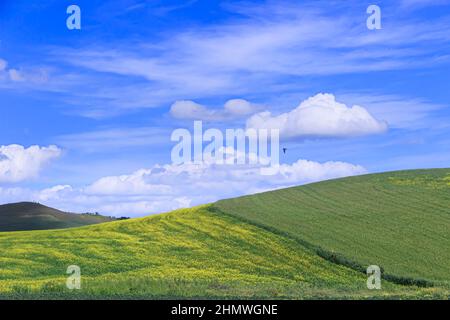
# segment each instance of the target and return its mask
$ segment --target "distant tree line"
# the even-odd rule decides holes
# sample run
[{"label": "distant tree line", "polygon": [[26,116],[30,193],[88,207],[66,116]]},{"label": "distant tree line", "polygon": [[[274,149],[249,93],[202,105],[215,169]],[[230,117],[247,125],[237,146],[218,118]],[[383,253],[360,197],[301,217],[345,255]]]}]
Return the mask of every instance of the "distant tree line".
[{"label": "distant tree line", "polygon": [[[123,216],[119,217],[109,216],[104,216],[114,220],[127,220],[131,218],[129,217]],[[82,215],[97,216],[101,216],[102,215],[97,212],[84,212],[86,213],[82,213]]]}]

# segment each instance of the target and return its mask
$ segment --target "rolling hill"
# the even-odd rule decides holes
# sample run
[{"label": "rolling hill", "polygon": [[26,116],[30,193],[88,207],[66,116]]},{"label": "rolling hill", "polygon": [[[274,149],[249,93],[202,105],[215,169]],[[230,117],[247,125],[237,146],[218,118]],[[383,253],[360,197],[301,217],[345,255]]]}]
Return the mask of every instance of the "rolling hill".
[{"label": "rolling hill", "polygon": [[[450,170],[427,170],[376,174],[322,182],[304,186],[222,201],[213,204],[142,218],[68,229],[18,232],[0,232],[0,298],[201,298],[285,298],[289,299],[328,298],[435,298],[448,299],[450,294],[449,246]],[[379,264],[385,271],[381,290],[367,290],[364,270],[370,264]],[[65,286],[67,277],[66,270],[69,265],[79,265],[82,276],[82,290],[69,291]]]},{"label": "rolling hill", "polygon": [[37,203],[29,202],[0,205],[0,232],[5,231],[45,230],[50,229],[58,229],[75,227],[111,221],[114,219],[98,215],[76,214],[63,212]]},{"label": "rolling hill", "polygon": [[433,282],[450,281],[450,169],[405,171],[359,176],[327,181],[249,196],[220,201],[214,205],[214,209],[297,240],[324,256],[333,254],[335,259],[356,269],[364,269],[369,265],[379,265],[388,274],[399,277],[427,280]]},{"label": "rolling hill", "polygon": [[292,241],[231,218],[214,214],[205,207],[187,209],[141,219],[64,230],[0,233],[1,268],[0,273],[0,292],[23,294],[35,290],[45,293],[69,293],[65,290],[66,268],[70,265],[79,265],[83,276],[82,290],[72,295],[112,297],[159,297],[270,296],[287,296],[289,291],[316,294],[331,287],[340,288],[349,294],[364,289],[365,280],[363,275],[348,268],[333,265]]}]

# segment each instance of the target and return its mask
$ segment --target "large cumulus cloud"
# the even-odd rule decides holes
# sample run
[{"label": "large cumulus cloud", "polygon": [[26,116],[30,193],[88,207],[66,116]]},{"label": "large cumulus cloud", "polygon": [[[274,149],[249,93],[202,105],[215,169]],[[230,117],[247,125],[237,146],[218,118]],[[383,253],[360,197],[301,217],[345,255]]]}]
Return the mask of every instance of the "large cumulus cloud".
[{"label": "large cumulus cloud", "polygon": [[296,108],[286,113],[273,116],[271,112],[267,111],[255,114],[247,120],[247,128],[262,129],[279,129],[281,137],[287,138],[304,137],[342,137],[357,136],[382,133],[387,130],[387,124],[374,118],[367,110],[362,107],[357,105],[349,107],[342,103],[337,102],[334,95],[320,93],[304,101]]}]

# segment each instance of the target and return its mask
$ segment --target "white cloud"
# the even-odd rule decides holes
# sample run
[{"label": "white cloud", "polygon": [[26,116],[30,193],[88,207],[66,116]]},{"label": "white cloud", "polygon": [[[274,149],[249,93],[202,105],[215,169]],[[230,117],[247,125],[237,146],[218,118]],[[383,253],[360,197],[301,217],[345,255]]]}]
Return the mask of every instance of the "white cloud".
[{"label": "white cloud", "polygon": [[[298,90],[299,82],[295,81],[297,76],[317,76],[415,68],[448,63],[446,53],[439,49],[450,40],[448,19],[445,15],[421,23],[412,17],[402,15],[398,5],[391,5],[385,8],[398,19],[390,20],[389,27],[369,33],[365,25],[365,9],[349,4],[339,4],[339,10],[334,6],[304,5],[272,2],[267,4],[247,6],[241,3],[230,6],[239,14],[219,24],[193,27],[179,32],[171,32],[152,45],[148,45],[147,41],[128,43],[106,43],[93,47],[85,47],[75,51],[68,48],[55,48],[52,54],[75,66],[87,68],[95,72],[81,75],[79,79],[62,79],[54,85],[69,80],[85,90],[76,90],[72,87],[69,91],[78,93],[77,105],[86,107],[87,116],[103,116],[136,108],[159,107],[186,97],[201,99],[223,96],[230,92],[242,96],[261,96],[272,92],[277,94]],[[96,112],[92,112],[93,104],[98,105]],[[211,117],[210,113],[206,112],[205,117]],[[123,81],[106,81],[111,79]],[[86,83],[90,84],[86,90]]]},{"label": "white cloud", "polygon": [[[365,8],[342,2],[338,6],[304,5],[291,3],[268,2],[260,5],[224,4],[224,8],[237,12],[221,22],[163,33],[149,45],[147,37],[117,42],[99,42],[94,46],[81,46],[76,50],[66,47],[52,47],[46,61],[58,61],[40,71],[26,66],[12,66],[21,73],[12,72],[13,78],[26,80],[20,83],[12,81],[5,64],[4,71],[0,71],[0,85],[9,87],[20,86],[61,93],[57,96],[67,105],[69,112],[88,117],[99,118],[126,113],[138,108],[161,107],[185,98],[208,99],[225,96],[231,92],[235,95],[262,98],[271,94],[281,95],[298,90],[304,76],[317,76],[405,69],[444,65],[450,62],[445,50],[440,50],[450,39],[449,17],[445,14],[420,22],[413,16],[403,14],[403,7],[398,4],[384,5],[391,15],[399,19],[389,19],[389,26],[375,32],[369,32],[365,26]],[[431,0],[405,0],[405,3],[432,2]]]},{"label": "white cloud", "polygon": [[[439,121],[439,117],[436,116],[436,113],[446,107],[445,105],[435,104],[425,100],[417,98],[413,99],[403,96],[392,95],[370,94],[362,92],[355,94],[339,94],[339,97],[348,103],[362,105],[376,118],[385,120],[389,125],[390,128],[403,128],[401,129],[412,128],[416,129],[425,128],[430,128],[436,125]],[[442,122],[447,122],[443,118]]]},{"label": "white cloud", "polygon": [[86,194],[105,195],[159,195],[171,193],[171,186],[155,183],[147,183],[145,177],[152,175],[152,170],[141,169],[130,175],[112,176],[101,178],[85,189]]},{"label": "white cloud", "polygon": [[257,106],[244,99],[232,99],[225,102],[223,109],[210,109],[202,105],[190,100],[180,100],[173,103],[170,109],[170,115],[176,119],[193,120],[216,121],[241,117],[247,115],[254,113],[258,110]]},{"label": "white cloud", "polygon": [[156,165],[149,169],[141,169],[127,175],[105,177],[95,181],[91,185],[80,188],[74,188],[68,185],[60,185],[39,191],[24,189],[0,189],[0,201],[4,202],[28,200],[38,201],[66,211],[85,212],[92,212],[97,211],[107,215],[116,215],[137,216],[163,212],[204,203],[213,202],[220,199],[255,193],[312,182],[328,179],[367,173],[363,167],[349,163],[332,161],[323,163],[304,160],[299,160],[292,164],[281,164],[277,175],[269,176],[262,176],[259,165],[219,165],[213,162],[207,162],[198,165],[190,163],[179,165]]},{"label": "white cloud", "polygon": [[14,145],[0,146],[0,182],[17,182],[32,178],[37,176],[45,164],[46,164],[51,160],[60,156],[61,150],[57,147],[53,145],[46,147],[41,147],[36,145],[26,148],[20,145],[12,144]]},{"label": "white cloud", "polygon": [[400,5],[402,8],[413,9],[434,6],[446,5],[450,5],[450,1],[448,0],[401,0]]},{"label": "white cloud", "polygon": [[3,59],[0,58],[0,72],[5,70],[7,66],[7,62]]},{"label": "white cloud", "polygon": [[57,185],[52,187],[41,190],[39,193],[38,199],[42,201],[55,200],[63,200],[69,196],[74,191],[72,187],[69,185]]},{"label": "white cloud", "polygon": [[189,100],[180,100],[173,103],[170,109],[170,115],[175,118],[180,119],[190,119],[209,120],[214,119],[216,115],[214,111],[208,109],[204,106]]},{"label": "white cloud", "polygon": [[342,177],[357,175],[366,173],[365,168],[359,165],[354,165],[349,163],[343,162],[330,161],[323,163],[305,160],[299,160],[291,165],[281,165],[280,170],[282,175],[286,180],[284,183],[292,184],[318,181]]},{"label": "white cloud", "polygon": [[356,136],[381,133],[387,130],[387,124],[377,120],[369,114],[367,110],[362,107],[357,105],[350,107],[336,101],[334,95],[330,94],[318,94],[304,101],[296,108],[289,112],[274,116],[268,111],[259,113],[254,115],[247,120],[247,128],[264,129],[279,129],[281,137],[337,137]]},{"label": "white cloud", "polygon": [[257,110],[256,105],[252,104],[246,100],[242,99],[231,99],[226,102],[224,106],[224,111],[232,115],[240,116],[247,115],[253,113]]},{"label": "white cloud", "polygon": [[13,68],[8,68],[8,64],[6,60],[0,58],[0,80],[2,80],[6,83],[29,82],[27,83],[42,84],[48,81],[48,74],[46,69],[40,68],[28,68],[25,70],[20,70]]},{"label": "white cloud", "polygon": [[91,153],[103,152],[112,150],[127,149],[135,147],[141,147],[158,146],[166,143],[165,138],[170,136],[170,129],[158,127],[129,127],[127,128],[112,128],[101,130],[78,133],[74,134],[64,135],[57,138],[57,143],[63,147]]},{"label": "white cloud", "polygon": [[11,80],[15,82],[25,81],[23,80],[25,80],[22,74],[18,70],[14,69],[9,69],[8,72]]}]

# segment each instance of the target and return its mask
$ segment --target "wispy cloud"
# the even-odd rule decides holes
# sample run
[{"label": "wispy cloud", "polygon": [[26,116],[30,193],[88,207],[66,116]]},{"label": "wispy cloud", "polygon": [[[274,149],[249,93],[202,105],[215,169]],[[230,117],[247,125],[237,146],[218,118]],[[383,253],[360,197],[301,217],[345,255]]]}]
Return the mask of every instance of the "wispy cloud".
[{"label": "wispy cloud", "polygon": [[[106,86],[93,85],[86,93],[94,98],[91,113],[85,112],[86,116],[101,116],[125,110],[169,105],[177,100],[208,98],[232,94],[239,95],[261,94],[261,87],[266,94],[279,92],[281,85],[289,84],[289,77],[321,76],[417,68],[449,62],[441,48],[450,40],[450,29],[449,18],[445,16],[426,23],[407,19],[389,19],[382,30],[370,31],[365,26],[365,12],[337,12],[311,7],[290,6],[284,7],[271,4],[262,7],[259,11],[253,7],[250,15],[241,15],[247,9],[239,7],[241,16],[220,24],[191,28],[187,30],[167,32],[160,40],[149,41],[143,38],[133,42],[104,43],[98,42],[95,47],[82,47],[75,51],[60,47],[53,49],[53,55],[63,63],[87,71],[87,82],[92,83],[91,77],[97,78],[114,77],[115,81],[108,81]],[[83,105],[82,99],[77,99],[77,103]]]},{"label": "wispy cloud", "polygon": [[394,129],[416,129],[429,128],[432,126],[437,127],[440,120],[447,122],[437,113],[449,106],[445,105],[432,103],[424,99],[407,97],[398,95],[387,95],[361,92],[363,93],[347,93],[339,94],[338,97],[347,103],[362,105],[376,117],[387,121],[390,127]]},{"label": "wispy cloud", "polygon": [[11,67],[6,60],[0,58],[0,86],[7,86],[11,87],[18,83],[24,83],[25,86],[32,87],[36,85],[42,85],[48,82],[48,71],[46,68],[34,67],[30,67],[18,69],[15,67]]},{"label": "wispy cloud", "polygon": [[113,128],[87,132],[65,135],[57,137],[56,140],[58,144],[68,149],[75,150],[81,152],[93,153],[104,152],[117,152],[120,150],[138,147],[145,147],[165,145],[170,141],[170,128],[141,127],[133,128],[123,128]]},{"label": "wispy cloud", "polygon": [[403,8],[410,9],[417,9],[427,7],[450,5],[450,1],[448,0],[401,0],[399,5]]}]

